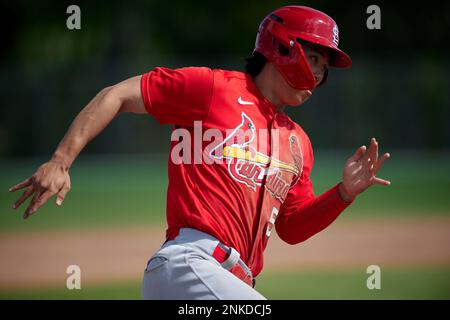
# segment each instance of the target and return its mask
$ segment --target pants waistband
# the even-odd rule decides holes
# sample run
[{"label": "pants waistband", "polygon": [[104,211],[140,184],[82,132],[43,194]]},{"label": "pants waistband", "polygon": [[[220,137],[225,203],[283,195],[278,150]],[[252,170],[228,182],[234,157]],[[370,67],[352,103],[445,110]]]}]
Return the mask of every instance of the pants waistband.
[{"label": "pants waistband", "polygon": [[226,246],[214,237],[204,232],[190,228],[181,228],[178,235],[173,239],[168,239],[163,247],[167,244],[169,240],[174,240],[178,244],[184,244],[196,247],[213,257],[221,264],[221,266],[232,273],[240,279],[252,287],[254,287],[255,283],[250,269],[242,260],[238,251],[231,247]]}]

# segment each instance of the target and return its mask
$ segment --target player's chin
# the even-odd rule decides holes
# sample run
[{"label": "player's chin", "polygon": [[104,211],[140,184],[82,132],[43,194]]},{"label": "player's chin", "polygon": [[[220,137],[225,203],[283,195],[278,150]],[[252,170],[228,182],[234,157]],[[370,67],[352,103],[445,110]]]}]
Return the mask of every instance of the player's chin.
[{"label": "player's chin", "polygon": [[290,100],[287,104],[287,105],[292,106],[299,106],[303,104],[309,99],[312,94],[312,91],[308,90],[296,90],[291,96],[289,100]]}]

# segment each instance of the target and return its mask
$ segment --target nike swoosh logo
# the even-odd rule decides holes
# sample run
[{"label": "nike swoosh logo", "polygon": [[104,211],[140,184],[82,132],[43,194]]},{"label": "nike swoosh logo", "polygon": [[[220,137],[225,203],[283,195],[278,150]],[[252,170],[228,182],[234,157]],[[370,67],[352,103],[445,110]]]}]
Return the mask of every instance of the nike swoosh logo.
[{"label": "nike swoosh logo", "polygon": [[254,105],[254,103],[252,102],[242,100],[242,99],[240,96],[238,99],[238,103],[242,105]]}]

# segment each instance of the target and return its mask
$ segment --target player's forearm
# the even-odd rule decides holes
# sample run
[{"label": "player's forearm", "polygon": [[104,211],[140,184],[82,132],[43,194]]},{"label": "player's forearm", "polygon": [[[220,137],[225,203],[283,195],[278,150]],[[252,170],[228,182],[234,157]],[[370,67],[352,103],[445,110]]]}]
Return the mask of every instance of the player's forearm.
[{"label": "player's forearm", "polygon": [[77,116],[72,123],[64,137],[59,144],[51,160],[62,164],[67,171],[70,167],[75,159],[84,147],[110,123],[118,113],[121,107],[122,103],[121,99],[117,97],[114,93],[113,87],[108,87],[99,92]]},{"label": "player's forearm", "polygon": [[285,212],[280,218],[276,220],[276,230],[281,239],[290,244],[296,244],[304,241],[328,227],[351,203],[342,200],[339,194],[339,185],[337,185],[319,196],[310,199],[300,204],[298,207],[294,208],[289,212]]}]

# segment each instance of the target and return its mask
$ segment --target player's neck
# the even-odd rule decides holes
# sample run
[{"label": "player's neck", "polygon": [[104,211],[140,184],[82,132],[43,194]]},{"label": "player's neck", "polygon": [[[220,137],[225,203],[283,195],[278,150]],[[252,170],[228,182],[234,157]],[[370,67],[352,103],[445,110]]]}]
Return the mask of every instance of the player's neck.
[{"label": "player's neck", "polygon": [[275,108],[276,112],[283,112],[285,108],[284,104],[281,101],[277,96],[275,92],[275,87],[273,84],[274,74],[273,74],[275,70],[270,65],[266,64],[258,75],[254,79],[256,86],[263,96],[271,102]]}]

